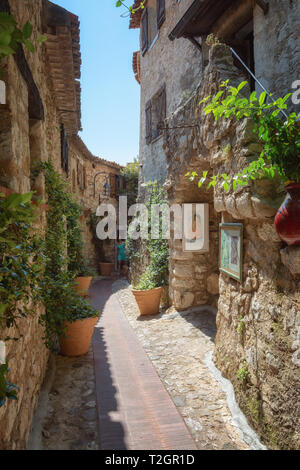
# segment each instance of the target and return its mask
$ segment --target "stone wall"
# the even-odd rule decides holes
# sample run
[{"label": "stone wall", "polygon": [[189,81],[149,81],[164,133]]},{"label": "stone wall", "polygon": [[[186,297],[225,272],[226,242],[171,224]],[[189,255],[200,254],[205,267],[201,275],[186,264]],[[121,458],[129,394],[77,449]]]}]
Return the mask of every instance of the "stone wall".
[{"label": "stone wall", "polygon": [[163,151],[163,140],[161,136],[149,144],[146,143],[145,134],[146,130],[145,111],[146,104],[155,94],[163,84],[166,84],[166,111],[167,115],[171,114],[178,106],[180,102],[185,100],[190,94],[199,79],[199,73],[202,68],[201,59],[201,55],[196,47],[192,46],[190,42],[184,39],[172,42],[168,39],[168,35],[182,15],[192,2],[191,0],[183,0],[180,2],[173,0],[166,0],[166,18],[159,31],[158,37],[151,47],[147,51],[143,57],[141,53],[140,66],[141,92],[140,139],[140,163],[141,167],[140,184],[146,181],[153,180],[164,182],[166,175],[166,164],[165,155]]},{"label": "stone wall", "polygon": [[[213,195],[212,226],[216,229],[220,219],[215,213],[221,214],[223,222],[240,222],[244,225],[243,262],[243,279],[241,283],[223,274],[219,274],[219,293],[215,358],[216,363],[224,375],[232,381],[240,404],[252,425],[261,435],[269,448],[296,449],[299,445],[300,418],[297,409],[300,397],[299,339],[300,329],[299,320],[300,316],[299,299],[300,277],[293,268],[291,258],[297,254],[281,242],[274,228],[274,214],[285,196],[276,181],[261,181],[248,187],[239,189],[235,192],[226,192],[220,186],[216,187]],[[233,64],[231,53],[226,46],[221,45],[211,48],[209,64],[198,86],[187,103],[176,111],[167,121],[170,127],[188,120],[200,124],[197,128],[165,131],[164,142],[168,168],[168,176],[165,186],[168,190],[170,203],[176,200],[186,202],[187,187],[186,182],[182,185],[186,171],[196,171],[200,174],[205,169],[212,173],[235,173],[260,153],[260,149],[251,123],[247,120],[237,123],[232,119],[215,122],[213,116],[204,117],[202,113],[204,105],[199,107],[200,100],[206,96],[215,94],[221,81],[229,78],[232,85],[241,82],[243,78]],[[212,259],[198,255],[197,259],[183,260],[181,270],[177,270],[177,254],[171,241],[171,295],[174,304],[178,307],[177,296],[174,290],[178,283],[178,273],[185,278],[182,288],[183,307],[193,305],[194,299],[190,294],[191,281],[199,291],[199,299],[209,299],[208,292],[211,285],[215,285],[217,273],[218,245],[213,242],[218,233],[213,231]],[[196,202],[211,202],[210,195],[199,191],[198,198],[192,187],[189,196]],[[211,270],[213,278],[197,280],[195,273]],[[243,369],[248,375],[248,386],[238,379],[238,374]]]},{"label": "stone wall", "polygon": [[[78,45],[75,40],[66,51],[71,58],[70,63],[62,63],[55,66],[57,77],[53,75],[49,58],[50,49],[45,45],[36,48],[33,53],[24,50],[28,67],[37,88],[44,110],[44,118],[37,119],[30,115],[29,88],[13,57],[0,62],[3,73],[2,79],[6,84],[6,105],[0,105],[0,186],[22,193],[32,190],[46,203],[46,197],[44,177],[40,175],[34,182],[32,172],[40,161],[51,161],[55,169],[72,185],[73,168],[77,170],[77,159],[84,165],[86,173],[86,188],[82,191],[79,186],[76,175],[73,191],[84,208],[84,214],[82,220],[83,234],[86,248],[85,257],[92,266],[95,262],[95,250],[91,242],[91,233],[86,224],[90,213],[96,210],[98,201],[93,196],[93,177],[95,173],[102,170],[117,175],[121,168],[112,162],[108,162],[89,155],[85,156],[85,149],[74,149],[72,142],[73,136],[68,127],[72,112],[74,122],[79,124],[80,109],[75,109],[66,115],[59,108],[58,90],[54,88],[53,80],[62,77],[62,88],[79,88],[73,74],[78,60],[78,49],[72,59],[72,54]],[[25,449],[27,444],[34,412],[38,401],[40,388],[44,379],[49,353],[42,340],[44,333],[38,322],[39,316],[44,313],[44,306],[32,307],[32,317],[20,321],[20,333],[25,337],[16,342],[7,342],[7,360],[11,370],[7,379],[19,386],[18,401],[8,401],[0,410],[0,449]],[[21,28],[28,19],[33,26],[34,41],[44,30],[46,0],[32,0],[28,3],[18,0],[9,0],[10,8]],[[70,151],[69,162],[70,168],[69,177],[62,168],[61,157],[61,124],[66,124]],[[46,214],[44,210],[36,225],[42,233],[46,230]],[[7,336],[18,336],[16,331],[1,331],[1,340]],[[55,45],[55,33],[51,29],[52,43],[52,52]],[[63,32],[70,34],[68,25]],[[110,247],[107,254],[111,257],[112,251]],[[98,182],[95,190],[100,192]],[[71,24],[76,24],[74,15]],[[71,68],[65,72],[64,66]],[[116,204],[115,197],[112,202]]]},{"label": "stone wall", "polygon": [[[84,256],[89,266],[97,273],[99,270],[99,261],[115,262],[115,244],[113,240],[107,240],[103,242],[101,252],[95,247],[91,224],[91,216],[96,214],[97,207],[101,203],[113,204],[117,211],[118,207],[117,193],[113,187],[111,197],[105,197],[103,187],[107,177],[109,177],[113,185],[113,178],[119,175],[121,166],[115,163],[93,156],[82,141],[78,136],[74,136],[70,141],[70,161],[69,182],[73,192],[77,197],[78,201],[83,208],[83,214],[81,220],[82,231],[84,243]],[[84,170],[83,181],[83,185],[80,179],[80,172]],[[94,181],[95,183],[95,195],[94,192]]]},{"label": "stone wall", "polygon": [[[2,185],[18,192],[24,193],[36,188],[32,187],[31,178],[31,168],[35,158],[37,149],[37,135],[40,131],[43,137],[39,142],[39,148],[45,151],[39,155],[40,160],[45,158],[48,150],[47,145],[46,132],[57,124],[55,109],[47,95],[47,87],[41,76],[47,77],[47,64],[41,50],[38,50],[29,57],[45,105],[55,118],[47,119],[41,124],[43,130],[39,129],[39,123],[30,122],[28,111],[28,91],[27,86],[13,58],[4,61],[4,74],[3,78],[7,87],[7,104],[0,106],[1,135],[0,140],[0,181]],[[44,313],[44,306],[34,307],[31,317],[19,322],[20,332],[10,330],[1,332],[1,337],[24,335],[18,342],[7,342],[7,360],[10,367],[9,380],[19,386],[18,401],[8,401],[0,410],[0,449],[25,449],[29,435],[33,414],[38,402],[39,392],[45,374],[49,352],[45,347],[42,339],[43,335],[43,330],[38,321],[39,316]],[[21,2],[11,2],[11,9],[22,26],[29,18],[33,25],[40,31],[40,12],[41,2],[36,1],[26,6]],[[45,212],[40,219],[39,224],[40,230],[45,228]],[[44,196],[44,186],[40,180],[39,196]]]}]

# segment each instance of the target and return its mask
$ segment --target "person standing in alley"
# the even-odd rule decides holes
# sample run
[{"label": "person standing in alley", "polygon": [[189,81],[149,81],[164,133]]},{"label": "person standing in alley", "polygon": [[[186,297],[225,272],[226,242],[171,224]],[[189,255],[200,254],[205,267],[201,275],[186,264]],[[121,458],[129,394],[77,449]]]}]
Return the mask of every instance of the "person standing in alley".
[{"label": "person standing in alley", "polygon": [[118,240],[117,245],[117,251],[118,269],[118,273],[121,274],[121,270],[127,277],[128,269],[128,258],[126,252],[126,250],[125,241],[121,240]]}]

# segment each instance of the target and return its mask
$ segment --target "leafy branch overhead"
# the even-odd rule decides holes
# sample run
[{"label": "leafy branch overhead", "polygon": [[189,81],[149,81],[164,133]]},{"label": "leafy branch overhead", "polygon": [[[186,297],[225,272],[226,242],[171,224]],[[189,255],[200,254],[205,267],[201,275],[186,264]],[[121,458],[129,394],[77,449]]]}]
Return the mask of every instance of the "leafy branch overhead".
[{"label": "leafy branch overhead", "polygon": [[[29,21],[27,21],[22,29],[19,28],[15,19],[14,16],[6,12],[0,12],[0,59],[11,55],[16,53],[20,45],[23,44],[30,52],[34,52],[35,48],[30,38],[32,38],[33,28]],[[44,35],[40,35],[37,40],[38,46],[44,43],[48,38]]]},{"label": "leafy branch overhead", "polygon": [[145,8],[144,3],[146,2],[142,1],[141,1],[139,6],[138,7],[128,6],[126,4],[126,0],[122,1],[123,0],[117,0],[116,5],[116,7],[119,7],[124,6],[129,12],[133,14],[137,12],[136,11],[140,9],[144,9]]},{"label": "leafy branch overhead", "polygon": [[[224,190],[228,191],[232,185],[234,191],[239,186],[249,185],[253,179],[272,178],[276,175],[284,182],[290,181],[300,182],[300,138],[299,130],[300,114],[292,113],[286,115],[287,103],[291,93],[270,103],[266,102],[267,95],[265,91],[258,97],[256,91],[252,92],[249,97],[245,96],[244,89],[248,83],[244,80],[237,88],[229,85],[229,79],[221,84],[219,92],[213,97],[209,96],[203,99],[198,105],[207,104],[204,110],[205,115],[213,114],[216,121],[222,118],[229,119],[233,117],[238,121],[242,119],[252,119],[254,123],[253,133],[256,133],[262,145],[262,150],[256,159],[240,172],[231,177],[225,173],[209,176],[207,171],[203,172],[198,182],[199,187],[208,182],[207,189],[215,186],[220,179]],[[185,174],[193,181],[199,176],[197,172]]]}]

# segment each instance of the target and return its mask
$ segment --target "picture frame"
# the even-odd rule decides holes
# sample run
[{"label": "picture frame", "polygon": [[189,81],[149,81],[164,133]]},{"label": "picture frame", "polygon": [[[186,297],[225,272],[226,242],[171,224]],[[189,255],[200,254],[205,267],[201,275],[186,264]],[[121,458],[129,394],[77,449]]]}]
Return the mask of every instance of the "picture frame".
[{"label": "picture frame", "polygon": [[237,281],[242,282],[243,264],[243,224],[237,223],[221,223],[219,226],[219,270]]}]

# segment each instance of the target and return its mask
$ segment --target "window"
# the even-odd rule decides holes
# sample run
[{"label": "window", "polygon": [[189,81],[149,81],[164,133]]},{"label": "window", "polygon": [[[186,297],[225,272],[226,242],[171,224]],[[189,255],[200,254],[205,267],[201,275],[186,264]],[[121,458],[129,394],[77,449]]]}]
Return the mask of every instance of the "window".
[{"label": "window", "polygon": [[146,52],[154,42],[158,34],[158,32],[165,20],[165,0],[148,0],[147,5],[142,16],[141,21],[141,47],[143,56]]},{"label": "window", "polygon": [[162,131],[163,123],[166,117],[166,88],[164,84],[160,89],[147,104],[145,109],[146,115],[146,141],[148,145],[150,143],[162,135]]},{"label": "window", "polygon": [[68,145],[66,132],[63,123],[61,126],[61,164],[64,171],[66,172],[66,173],[68,177],[69,165],[69,150]]}]

